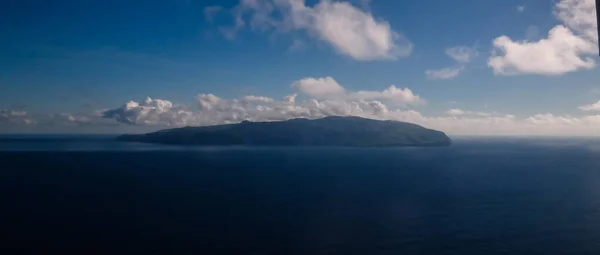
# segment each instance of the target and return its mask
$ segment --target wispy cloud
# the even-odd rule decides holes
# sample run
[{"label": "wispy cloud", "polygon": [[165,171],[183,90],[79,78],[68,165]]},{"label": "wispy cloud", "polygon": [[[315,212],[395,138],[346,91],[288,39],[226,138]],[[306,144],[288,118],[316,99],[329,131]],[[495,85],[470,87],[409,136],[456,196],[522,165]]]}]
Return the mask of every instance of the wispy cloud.
[{"label": "wispy cloud", "polygon": [[31,125],[36,123],[37,122],[33,119],[29,117],[27,112],[22,110],[0,109],[0,123],[19,124]]},{"label": "wispy cloud", "polygon": [[470,116],[468,115],[475,116],[479,116],[483,117],[492,116],[492,113],[477,111],[461,110],[463,109],[453,108],[455,109],[451,109],[446,112],[448,115],[455,116]]},{"label": "wispy cloud", "polygon": [[428,79],[434,80],[438,80],[451,79],[457,77],[460,73],[462,69],[460,68],[441,68],[443,69],[433,70],[426,70],[425,73]]},{"label": "wispy cloud", "polygon": [[579,109],[585,111],[600,111],[600,101],[598,101],[598,102],[586,105],[580,106]]},{"label": "wispy cloud", "polygon": [[446,54],[457,62],[460,63],[468,63],[478,56],[478,53],[474,48],[465,46],[458,46],[446,49]]},{"label": "wispy cloud", "polygon": [[466,46],[457,46],[455,47],[447,48],[445,52],[447,56],[451,58],[456,62],[457,66],[453,67],[447,67],[439,69],[433,70],[426,70],[425,74],[429,80],[441,80],[452,79],[458,76],[461,72],[465,70],[466,64],[470,62],[478,56],[478,52],[475,48]]},{"label": "wispy cloud", "polygon": [[593,88],[588,91],[592,94],[600,94],[600,88]]},{"label": "wispy cloud", "polygon": [[306,43],[302,40],[298,39],[295,39],[289,47],[289,50],[293,52],[301,51],[306,49],[307,47]]},{"label": "wispy cloud", "polygon": [[212,23],[214,20],[214,18],[217,13],[222,10],[222,7],[220,6],[207,6],[209,7],[205,7],[203,11],[205,18],[207,21]]}]

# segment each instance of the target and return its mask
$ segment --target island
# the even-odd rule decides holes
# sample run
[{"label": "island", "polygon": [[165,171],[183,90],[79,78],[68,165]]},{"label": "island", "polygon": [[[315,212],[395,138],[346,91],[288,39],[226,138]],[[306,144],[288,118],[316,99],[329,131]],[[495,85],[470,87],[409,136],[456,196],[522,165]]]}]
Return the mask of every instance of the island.
[{"label": "island", "polygon": [[262,122],[256,122],[244,121],[240,123],[209,126],[186,127],[170,129],[144,134],[130,134],[118,136],[116,140],[150,143],[182,145],[197,145],[208,146],[231,145],[266,146],[333,146],[356,147],[423,146],[447,146],[451,144],[451,139],[443,132],[426,128],[419,125],[405,122],[386,120],[377,120],[351,116],[331,116],[318,119],[312,119],[300,118],[282,121]]}]

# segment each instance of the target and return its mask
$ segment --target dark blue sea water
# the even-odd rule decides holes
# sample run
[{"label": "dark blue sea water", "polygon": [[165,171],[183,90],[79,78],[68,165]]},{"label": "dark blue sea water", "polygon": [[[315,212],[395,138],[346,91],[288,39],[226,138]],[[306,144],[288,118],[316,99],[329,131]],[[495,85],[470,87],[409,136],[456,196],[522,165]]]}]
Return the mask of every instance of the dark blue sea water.
[{"label": "dark blue sea water", "polygon": [[463,254],[600,254],[600,139],[456,138],[453,146],[434,148],[358,148],[212,147],[200,148],[113,142],[110,137],[48,136],[14,138],[3,136],[0,140],[0,220],[1,248],[11,252],[52,254],[67,253],[90,254]]}]

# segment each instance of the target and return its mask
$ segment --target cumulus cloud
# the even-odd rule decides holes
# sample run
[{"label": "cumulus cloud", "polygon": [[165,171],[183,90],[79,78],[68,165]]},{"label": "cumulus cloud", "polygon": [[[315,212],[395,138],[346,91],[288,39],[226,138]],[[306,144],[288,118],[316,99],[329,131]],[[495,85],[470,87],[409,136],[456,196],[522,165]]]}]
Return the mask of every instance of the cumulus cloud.
[{"label": "cumulus cloud", "polygon": [[16,110],[4,109],[0,109],[0,123],[19,124],[24,124],[29,125],[37,123],[34,119],[28,118],[27,112],[25,111]]},{"label": "cumulus cloud", "polygon": [[[600,135],[600,115],[562,116],[546,113],[537,114],[521,119],[511,114],[465,110],[456,108],[448,110],[444,116],[424,116],[420,112],[405,108],[408,104],[420,102],[421,98],[415,95],[407,88],[403,89],[392,86],[382,91],[348,91],[330,77],[323,78],[305,78],[291,84],[299,92],[277,99],[263,96],[251,95],[238,98],[229,99],[210,94],[197,94],[195,107],[185,107],[166,100],[148,98],[142,102],[131,101],[118,108],[102,111],[102,116],[124,124],[163,127],[198,126],[237,123],[247,120],[252,121],[278,121],[296,118],[307,118],[311,119],[329,116],[355,116],[383,120],[394,120],[415,123],[429,128],[438,129],[454,135]],[[71,122],[79,121],[75,115],[65,114],[60,116]],[[393,102],[403,102],[402,107]],[[325,90],[318,86],[326,86]],[[317,99],[311,95],[319,95]]]},{"label": "cumulus cloud", "polygon": [[585,105],[578,107],[580,110],[587,111],[600,111],[600,101],[597,102],[592,104],[586,105]]},{"label": "cumulus cloud", "polygon": [[555,13],[556,17],[563,22],[568,27],[587,40],[596,43],[598,42],[598,36],[595,4],[594,0],[561,0],[556,4]]},{"label": "cumulus cloud", "polygon": [[159,125],[172,126],[182,126],[190,124],[196,124],[197,122],[193,113],[182,106],[177,106],[167,100],[155,99],[148,98],[144,101],[139,103],[138,102],[130,101],[118,108],[109,110],[103,112],[103,117],[108,118],[113,118],[120,122],[128,124]]},{"label": "cumulus cloud", "polygon": [[425,103],[425,100],[419,96],[414,94],[409,88],[398,88],[394,85],[390,85],[390,86],[381,92],[377,91],[359,91],[348,94],[348,98],[352,99],[363,100],[383,100],[394,103],[402,105],[416,105]]},{"label": "cumulus cloud", "polygon": [[245,104],[240,100],[236,99],[224,99],[211,94],[202,94],[197,97],[200,107],[198,120],[202,125],[240,122],[244,120],[257,121],[273,121],[284,120],[294,118],[318,118],[335,115],[336,116],[359,116],[383,119],[391,112],[403,113],[397,116],[401,119],[404,112],[409,115],[417,113],[413,111],[390,110],[383,102],[377,100],[355,99],[351,100],[331,99],[320,100],[312,98],[300,101],[295,100],[295,95],[286,97],[282,100],[265,103]]},{"label": "cumulus cloud", "polygon": [[[160,111],[144,109],[140,110],[139,107],[152,107],[146,105],[160,105],[146,102],[130,104],[139,106],[133,107],[121,107],[107,112],[105,117],[114,119],[122,123],[144,125],[167,126],[180,126],[191,125],[195,126],[237,123],[245,120],[254,121],[277,121],[298,118],[319,118],[327,116],[359,116],[372,119],[405,121],[422,125],[429,128],[439,129],[454,135],[600,135],[600,115],[590,115],[577,117],[571,116],[560,116],[549,113],[538,114],[519,119],[510,114],[480,112],[457,109],[451,109],[447,111],[448,116],[425,116],[417,111],[392,107],[379,100],[357,99],[353,100],[341,99],[324,99],[320,100],[312,98],[297,100],[295,93],[278,100],[248,100],[244,97],[240,99],[225,99],[212,94],[201,94],[196,97],[199,109],[187,111],[185,122],[178,113],[177,107],[165,107]],[[121,114],[110,113],[110,111]]]},{"label": "cumulus cloud", "polygon": [[341,96],[345,94],[344,88],[331,77],[315,78],[309,77],[297,81],[292,84],[292,86],[301,92],[309,96],[317,98],[337,97]]},{"label": "cumulus cloud", "polygon": [[454,78],[458,76],[462,70],[462,68],[458,67],[460,68],[444,68],[437,70],[426,70],[425,73],[428,79],[433,80],[437,80],[450,79]]},{"label": "cumulus cloud", "polygon": [[518,6],[517,7],[517,11],[520,12],[524,12],[525,10],[525,5],[520,5]]},{"label": "cumulus cloud", "polygon": [[374,18],[371,13],[364,11],[348,2],[322,0],[312,6],[306,5],[304,0],[241,0],[238,6],[231,10],[235,20],[235,27],[222,27],[221,29],[227,38],[233,38],[238,30],[248,25],[253,29],[263,31],[273,30],[282,33],[297,31],[304,31],[308,37],[314,38],[327,43],[341,54],[349,56],[357,60],[371,60],[394,59],[410,55],[412,48],[412,44],[398,32],[393,30],[387,21]]},{"label": "cumulus cloud", "polygon": [[561,0],[555,6],[554,14],[563,24],[555,26],[548,33],[548,37],[537,41],[516,41],[507,36],[500,36],[493,41],[495,50],[488,60],[488,66],[498,75],[536,74],[545,75],[559,75],[583,69],[591,69],[596,65],[595,60],[588,56],[597,53],[597,30],[595,4],[593,0]]},{"label": "cumulus cloud", "polygon": [[309,98],[302,101],[297,100],[298,94],[292,94],[278,100],[269,97],[250,95],[237,99],[225,99],[212,94],[199,94],[196,98],[197,110],[188,107],[178,106],[167,100],[147,98],[144,102],[129,101],[119,108],[102,111],[102,116],[125,124],[173,126],[200,125],[231,123],[239,122],[245,120],[270,121],[301,117],[308,118],[315,118],[333,115],[356,115],[374,112],[387,112],[387,106],[382,102],[387,102],[397,106],[419,105],[425,103],[424,99],[414,94],[409,88],[399,88],[393,85],[381,91],[348,91],[344,88],[331,77],[316,78],[308,77],[292,83],[291,87]]},{"label": "cumulus cloud", "polygon": [[315,78],[309,77],[293,82],[291,86],[300,92],[310,97],[318,99],[355,100],[382,100],[402,105],[414,105],[423,104],[425,101],[419,96],[415,94],[408,88],[399,88],[394,85],[391,85],[383,91],[374,91],[362,90],[354,92],[347,91],[347,90],[331,77]]},{"label": "cumulus cloud", "polygon": [[311,99],[298,102],[292,96],[293,100],[287,99],[267,103],[243,104],[239,99],[223,99],[211,94],[201,94],[197,98],[200,105],[199,120],[202,123],[209,123],[213,124],[222,123],[233,123],[245,120],[258,121],[270,121],[283,120],[293,118],[317,118],[332,115],[349,115],[363,108],[359,105],[365,105],[367,102],[356,102],[332,100],[323,100]]}]

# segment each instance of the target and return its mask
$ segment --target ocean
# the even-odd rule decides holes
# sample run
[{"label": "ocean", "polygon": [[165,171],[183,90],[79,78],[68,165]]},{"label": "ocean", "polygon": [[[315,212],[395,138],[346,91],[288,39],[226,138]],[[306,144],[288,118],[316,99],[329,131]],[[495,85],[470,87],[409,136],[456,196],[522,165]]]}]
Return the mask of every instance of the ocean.
[{"label": "ocean", "polygon": [[600,140],[581,138],[485,138],[453,137],[454,143],[451,147],[405,148],[267,147],[186,147],[117,142],[110,136],[20,136],[1,136],[0,141],[0,226],[2,254],[365,254],[478,254],[600,254]]}]

